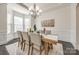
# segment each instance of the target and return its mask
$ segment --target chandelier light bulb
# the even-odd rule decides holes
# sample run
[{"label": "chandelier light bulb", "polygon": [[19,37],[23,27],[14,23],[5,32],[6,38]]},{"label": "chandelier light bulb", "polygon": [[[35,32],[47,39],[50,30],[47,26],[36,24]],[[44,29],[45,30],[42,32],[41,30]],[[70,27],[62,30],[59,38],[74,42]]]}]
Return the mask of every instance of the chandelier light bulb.
[{"label": "chandelier light bulb", "polygon": [[29,12],[32,14],[33,14],[33,12]]},{"label": "chandelier light bulb", "polygon": [[28,9],[31,10],[33,9],[33,6],[32,6]]},{"label": "chandelier light bulb", "polygon": [[42,11],[40,8],[39,12],[41,13]]},{"label": "chandelier light bulb", "polygon": [[40,6],[33,5],[35,6],[31,6],[29,9],[29,12],[31,16],[35,18],[40,15],[40,13],[43,11],[38,7]]},{"label": "chandelier light bulb", "polygon": [[36,6],[36,11],[40,9],[38,8],[40,7]]},{"label": "chandelier light bulb", "polygon": [[39,12],[36,14],[39,15]]}]

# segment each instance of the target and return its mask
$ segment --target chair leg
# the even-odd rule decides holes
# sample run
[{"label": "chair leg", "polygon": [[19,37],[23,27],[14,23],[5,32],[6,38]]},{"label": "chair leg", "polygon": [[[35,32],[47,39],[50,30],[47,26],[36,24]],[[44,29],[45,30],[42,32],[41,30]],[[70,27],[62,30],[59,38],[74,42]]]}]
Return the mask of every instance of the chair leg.
[{"label": "chair leg", "polygon": [[31,56],[33,53],[33,43],[32,45]]},{"label": "chair leg", "polygon": [[20,44],[20,40],[18,40],[18,48]]},{"label": "chair leg", "polygon": [[23,46],[23,52],[25,49],[25,42]]},{"label": "chair leg", "polygon": [[24,46],[24,42],[22,42],[21,45],[21,50],[23,50]]},{"label": "chair leg", "polygon": [[28,55],[30,54],[30,46],[29,44]]},{"label": "chair leg", "polygon": [[40,54],[41,56],[41,52],[42,52],[40,49]]},{"label": "chair leg", "polygon": [[22,42],[21,45],[21,49],[22,51],[23,44]]},{"label": "chair leg", "polygon": [[40,56],[42,52],[41,47],[40,46]]}]

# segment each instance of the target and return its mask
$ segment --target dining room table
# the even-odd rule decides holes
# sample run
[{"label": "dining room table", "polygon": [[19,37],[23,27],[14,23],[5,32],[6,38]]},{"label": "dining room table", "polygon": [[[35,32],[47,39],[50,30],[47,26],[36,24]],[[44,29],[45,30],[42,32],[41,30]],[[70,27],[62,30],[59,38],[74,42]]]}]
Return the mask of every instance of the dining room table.
[{"label": "dining room table", "polygon": [[58,36],[54,35],[46,35],[42,34],[41,37],[42,35],[42,41],[45,51],[46,56],[49,52],[51,48],[52,49],[53,49],[53,45],[56,45],[58,42]]}]

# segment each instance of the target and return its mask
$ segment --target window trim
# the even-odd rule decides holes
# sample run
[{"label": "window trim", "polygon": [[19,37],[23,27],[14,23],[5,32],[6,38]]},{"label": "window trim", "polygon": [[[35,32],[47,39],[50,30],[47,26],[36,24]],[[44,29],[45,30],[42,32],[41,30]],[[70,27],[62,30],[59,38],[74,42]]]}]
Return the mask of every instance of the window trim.
[{"label": "window trim", "polygon": [[[19,12],[15,11],[13,11],[13,15],[12,22],[13,26],[12,33],[14,33],[14,16],[21,16],[23,19],[23,31],[25,31],[25,19],[26,17],[29,18],[30,22],[31,22],[30,15],[23,14]],[[30,24],[31,27],[31,23]]]}]

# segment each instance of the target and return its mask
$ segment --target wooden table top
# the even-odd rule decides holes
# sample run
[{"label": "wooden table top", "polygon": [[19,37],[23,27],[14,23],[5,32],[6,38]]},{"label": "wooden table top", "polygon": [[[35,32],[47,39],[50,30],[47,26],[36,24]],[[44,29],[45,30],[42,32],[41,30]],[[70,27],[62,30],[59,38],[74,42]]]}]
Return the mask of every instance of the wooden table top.
[{"label": "wooden table top", "polygon": [[51,44],[57,44],[59,42],[57,40],[53,40],[52,38],[52,40],[48,38],[44,38],[43,36],[42,40],[43,42]]}]

